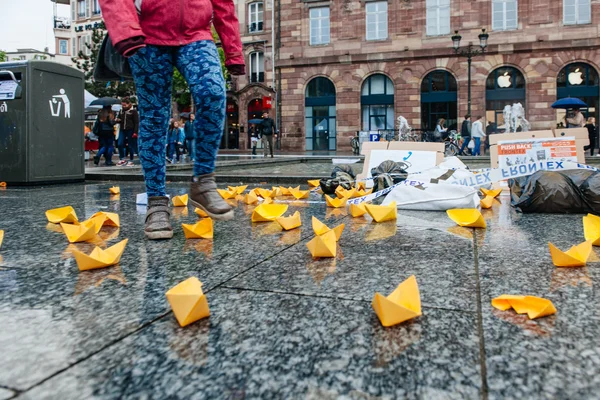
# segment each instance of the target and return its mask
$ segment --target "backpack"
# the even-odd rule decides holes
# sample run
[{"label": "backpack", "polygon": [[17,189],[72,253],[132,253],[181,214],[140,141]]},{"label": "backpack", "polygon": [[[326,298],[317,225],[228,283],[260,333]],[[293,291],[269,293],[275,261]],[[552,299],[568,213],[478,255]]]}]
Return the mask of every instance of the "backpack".
[{"label": "backpack", "polygon": [[396,162],[389,160],[382,162],[378,167],[371,169],[371,176],[373,177],[374,185],[373,191],[376,192],[392,186],[405,180],[406,180],[408,174],[406,170],[409,166],[402,162]]}]

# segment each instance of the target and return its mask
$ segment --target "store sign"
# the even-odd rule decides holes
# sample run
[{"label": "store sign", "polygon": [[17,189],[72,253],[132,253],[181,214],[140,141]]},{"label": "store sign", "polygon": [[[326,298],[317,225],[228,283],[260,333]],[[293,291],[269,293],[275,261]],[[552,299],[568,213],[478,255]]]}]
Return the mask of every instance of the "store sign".
[{"label": "store sign", "polygon": [[272,98],[270,97],[265,96],[264,98],[263,96],[263,108],[266,109],[271,109],[272,107]]},{"label": "store sign", "polygon": [[236,112],[235,104],[229,103],[228,103],[226,107],[227,113],[232,113]]},{"label": "store sign", "polygon": [[95,29],[105,29],[105,25],[101,22],[94,22],[96,23],[83,24],[75,26],[74,30],[76,32],[91,31]]}]

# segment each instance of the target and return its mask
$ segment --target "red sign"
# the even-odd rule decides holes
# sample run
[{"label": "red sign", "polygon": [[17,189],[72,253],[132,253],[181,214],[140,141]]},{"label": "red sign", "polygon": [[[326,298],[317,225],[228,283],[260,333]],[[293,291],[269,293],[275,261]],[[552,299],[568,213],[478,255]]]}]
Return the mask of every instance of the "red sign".
[{"label": "red sign", "polygon": [[266,109],[271,109],[272,107],[272,101],[271,97],[265,97],[267,96],[263,97],[263,108]]},{"label": "red sign", "polygon": [[229,113],[233,113],[237,111],[236,108],[235,104],[232,103],[228,103],[226,109],[228,114]]}]

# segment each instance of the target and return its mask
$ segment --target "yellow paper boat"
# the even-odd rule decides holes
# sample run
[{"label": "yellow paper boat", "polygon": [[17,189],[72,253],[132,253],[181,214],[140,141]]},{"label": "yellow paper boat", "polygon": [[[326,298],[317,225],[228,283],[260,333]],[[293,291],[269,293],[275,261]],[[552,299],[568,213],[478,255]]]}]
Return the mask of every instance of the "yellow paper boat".
[{"label": "yellow paper boat", "polygon": [[195,208],[194,211],[199,217],[203,218],[207,218],[209,217],[207,213],[203,210],[199,208]]},{"label": "yellow paper boat", "polygon": [[393,202],[388,205],[379,205],[365,204],[364,206],[366,210],[376,223],[382,222],[389,221],[397,219],[397,209],[396,202]]},{"label": "yellow paper boat", "polygon": [[309,197],[310,191],[310,190],[303,191],[298,189],[299,188],[289,188],[289,191],[292,196],[296,199],[298,200],[301,199],[305,199]]},{"label": "yellow paper boat", "polygon": [[0,230],[0,248],[1,250],[3,240],[4,238],[4,230]]},{"label": "yellow paper boat", "polygon": [[275,193],[272,191],[266,189],[260,188],[259,188],[255,190],[257,194],[264,199],[270,198],[274,197]]},{"label": "yellow paper boat", "polygon": [[269,197],[266,198],[265,197],[262,204],[271,204],[273,203],[273,199]]},{"label": "yellow paper boat", "polygon": [[479,210],[475,209],[455,209],[451,210],[447,210],[447,214],[450,219],[459,225],[464,227],[477,228],[486,228],[486,224],[484,219]]},{"label": "yellow paper boat", "polygon": [[345,206],[347,202],[347,198],[338,199],[338,198],[335,199],[327,195],[325,195],[327,206],[335,208],[340,208]]},{"label": "yellow paper boat", "polygon": [[299,211],[296,211],[292,216],[288,217],[280,217],[276,218],[277,223],[279,223],[283,229],[287,231],[290,230],[300,227],[302,223],[301,224],[301,219]]},{"label": "yellow paper boat", "polygon": [[258,198],[254,193],[250,192],[251,193],[246,194],[243,199],[243,202],[249,205],[258,203]]},{"label": "yellow paper boat", "polygon": [[420,295],[418,285],[415,276],[412,275],[398,286],[390,295],[386,297],[377,292],[374,297],[372,302],[372,306],[382,325],[385,327],[393,326],[422,315]]},{"label": "yellow paper boat", "polygon": [[79,225],[75,225],[62,223],[60,224],[62,228],[70,243],[74,243],[88,241],[94,239],[96,236],[96,224],[94,220],[89,220]]},{"label": "yellow paper boat", "polygon": [[175,286],[166,292],[167,299],[180,326],[184,327],[196,321],[210,316],[210,312],[206,296],[202,290],[202,283],[196,277],[192,277]]},{"label": "yellow paper boat", "polygon": [[494,198],[498,197],[501,194],[502,190],[501,188],[492,190],[484,189],[482,187],[481,192],[486,196],[492,196],[490,197]]},{"label": "yellow paper boat", "polygon": [[120,260],[129,239],[126,239],[112,246],[105,250],[100,249],[99,247],[95,247],[91,254],[87,255],[77,250],[73,250],[72,252],[76,260],[79,270],[83,271],[88,270],[102,268],[117,264]]},{"label": "yellow paper boat", "polygon": [[62,223],[78,223],[78,219],[74,209],[70,206],[48,210],[45,214],[49,222],[57,224]]},{"label": "yellow paper boat", "polygon": [[199,238],[208,239],[213,239],[213,222],[211,218],[206,218],[199,221],[195,224],[182,224],[182,226],[186,239],[195,239]]},{"label": "yellow paper boat", "polygon": [[349,207],[349,211],[353,218],[361,217],[367,213],[367,211],[365,207],[365,203],[361,203],[357,204],[350,204]]},{"label": "yellow paper boat", "polygon": [[501,295],[491,301],[492,306],[498,310],[505,311],[513,308],[517,314],[527,314],[530,320],[554,314],[556,313],[556,309],[550,300],[538,297],[530,296],[506,295]]},{"label": "yellow paper boat", "polygon": [[551,243],[549,243],[549,247],[553,263],[558,267],[584,267],[592,251],[592,241],[587,241],[572,247],[568,251],[564,252],[560,250]]},{"label": "yellow paper boat", "polygon": [[228,190],[231,191],[235,191],[236,193],[241,195],[246,189],[247,189],[248,185],[243,185],[245,186],[228,186]]},{"label": "yellow paper boat", "polygon": [[217,191],[222,197],[222,198],[226,200],[235,198],[237,196],[237,192],[235,191],[225,190],[221,189],[217,189]]},{"label": "yellow paper boat", "polygon": [[341,185],[336,188],[335,193],[338,198],[342,199],[347,198],[345,199],[351,198],[355,191],[354,189],[347,190],[342,186]]},{"label": "yellow paper boat", "polygon": [[320,180],[316,179],[318,180],[308,180],[307,182],[310,188],[311,187],[319,187],[320,185]]},{"label": "yellow paper boat", "polygon": [[277,187],[273,186],[272,188],[273,198],[278,197],[283,195],[283,193],[280,188],[281,187]]},{"label": "yellow paper boat", "polygon": [[120,187],[115,187],[117,186],[109,188],[110,193],[114,195],[120,194]]},{"label": "yellow paper boat", "polygon": [[252,222],[268,222],[275,221],[277,218],[282,216],[288,210],[288,205],[282,204],[268,204],[262,203],[253,210],[252,217]]},{"label": "yellow paper boat", "polygon": [[584,236],[587,241],[592,241],[593,246],[600,246],[600,217],[596,216],[592,214],[587,214],[589,215],[583,217]]},{"label": "yellow paper boat", "polygon": [[490,209],[492,206],[494,201],[494,197],[490,195],[487,195],[485,198],[480,201],[480,204],[483,209]]},{"label": "yellow paper boat", "polygon": [[[279,188],[283,196],[287,196],[291,195],[290,190],[292,188],[287,188],[280,186]],[[299,186],[298,189],[299,191]]]},{"label": "yellow paper boat", "polygon": [[185,195],[175,196],[172,199],[172,203],[174,207],[184,207],[188,205],[188,203],[189,195],[187,194],[183,194]]},{"label": "yellow paper boat", "polygon": [[118,214],[109,212],[98,212],[91,216],[93,217],[90,218],[96,218],[94,217],[102,216],[106,217],[103,226],[111,226],[120,227],[120,218]]},{"label": "yellow paper boat", "polygon": [[[312,216],[312,224],[313,230],[317,236],[321,236],[332,230],[326,225],[317,219],[316,217]],[[341,237],[342,233],[345,227],[345,224],[341,224],[333,229],[337,242]]]},{"label": "yellow paper boat", "polygon": [[355,191],[355,193],[356,193],[354,197],[360,197],[368,195],[372,193],[373,192],[373,188],[372,188],[368,190],[360,189]]},{"label": "yellow paper boat", "polygon": [[93,216],[89,219],[80,224],[84,225],[88,223],[93,223],[94,225],[94,230],[95,234],[98,234],[102,228],[107,219],[107,216],[100,214],[101,215],[97,215]]},{"label": "yellow paper boat", "polygon": [[356,189],[359,190],[364,190],[366,189],[366,185],[364,181],[360,181],[362,182],[356,182]]},{"label": "yellow paper boat", "polygon": [[306,244],[313,258],[327,258],[336,257],[337,251],[336,237],[335,232],[331,230],[320,236],[316,236]]}]

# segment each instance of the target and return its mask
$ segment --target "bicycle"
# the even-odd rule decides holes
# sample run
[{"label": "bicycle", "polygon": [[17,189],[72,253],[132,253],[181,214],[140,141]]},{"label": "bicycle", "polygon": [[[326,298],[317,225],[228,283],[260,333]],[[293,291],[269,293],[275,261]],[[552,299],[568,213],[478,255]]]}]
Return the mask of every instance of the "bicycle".
[{"label": "bicycle", "polygon": [[[445,144],[445,156],[455,156],[459,155],[460,151],[460,146],[457,138],[458,136],[457,131],[453,130],[449,132],[447,138],[444,140]],[[472,155],[471,150],[466,146],[463,155]]]}]

